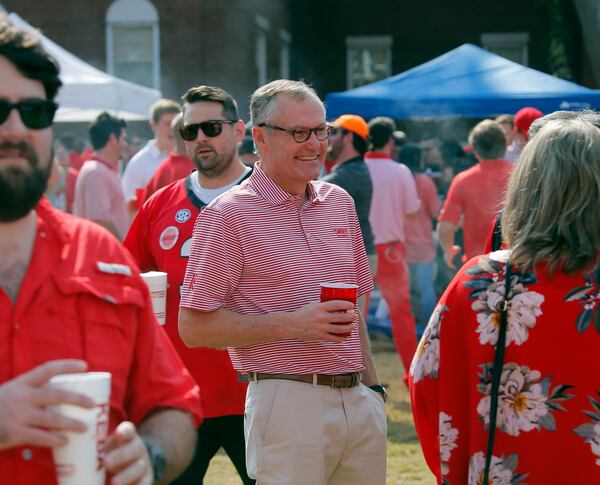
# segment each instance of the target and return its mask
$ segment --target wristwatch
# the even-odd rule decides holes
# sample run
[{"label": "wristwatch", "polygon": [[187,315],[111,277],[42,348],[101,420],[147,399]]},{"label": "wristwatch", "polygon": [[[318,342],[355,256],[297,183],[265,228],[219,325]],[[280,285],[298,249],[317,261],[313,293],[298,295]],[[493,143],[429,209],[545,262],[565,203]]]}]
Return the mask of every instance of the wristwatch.
[{"label": "wristwatch", "polygon": [[378,393],[382,396],[384,403],[387,401],[387,397],[388,397],[386,389],[381,385],[373,385],[368,387],[370,388],[370,389]]},{"label": "wristwatch", "polygon": [[154,481],[160,481],[164,476],[166,472],[166,461],[165,456],[161,448],[156,445],[150,441],[144,441],[151,463],[154,477]]}]

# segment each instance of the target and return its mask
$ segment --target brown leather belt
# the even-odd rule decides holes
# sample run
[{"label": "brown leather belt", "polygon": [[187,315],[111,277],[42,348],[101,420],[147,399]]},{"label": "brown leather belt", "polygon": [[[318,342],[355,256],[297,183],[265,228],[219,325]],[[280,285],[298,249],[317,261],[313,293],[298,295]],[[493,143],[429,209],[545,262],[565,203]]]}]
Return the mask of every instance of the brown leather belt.
[{"label": "brown leather belt", "polygon": [[362,377],[361,373],[355,373],[331,375],[319,374],[271,374],[252,372],[241,372],[237,374],[239,382],[246,382],[270,379],[276,379],[287,380],[312,384],[327,386],[335,388],[351,388],[359,385]]}]

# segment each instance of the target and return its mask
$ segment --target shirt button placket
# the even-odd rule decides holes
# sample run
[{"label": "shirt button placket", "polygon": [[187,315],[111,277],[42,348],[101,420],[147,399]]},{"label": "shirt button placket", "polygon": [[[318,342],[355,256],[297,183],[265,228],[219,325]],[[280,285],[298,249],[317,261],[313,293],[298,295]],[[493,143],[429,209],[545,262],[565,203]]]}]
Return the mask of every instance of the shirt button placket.
[{"label": "shirt button placket", "polygon": [[28,448],[26,448],[22,450],[21,455],[24,461],[29,461],[32,459],[33,455],[32,451]]}]

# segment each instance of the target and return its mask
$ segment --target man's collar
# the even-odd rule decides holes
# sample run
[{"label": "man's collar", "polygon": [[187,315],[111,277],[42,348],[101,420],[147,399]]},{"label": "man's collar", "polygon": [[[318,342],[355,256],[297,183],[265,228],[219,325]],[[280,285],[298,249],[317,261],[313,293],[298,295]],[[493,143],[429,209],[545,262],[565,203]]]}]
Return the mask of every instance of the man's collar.
[{"label": "man's collar", "polygon": [[[261,167],[261,161],[256,161],[253,172],[250,178],[252,184],[258,194],[273,205],[280,205],[286,202],[295,200],[302,199],[302,195],[293,195],[284,190],[274,181],[267,174]],[[321,202],[322,198],[315,187],[315,181],[308,181],[307,188],[308,195],[307,200],[312,203]]]},{"label": "man's collar", "polygon": [[364,157],[365,161],[367,159],[391,159],[390,155],[387,154],[382,152],[369,151],[365,153]]},{"label": "man's collar", "polygon": [[118,172],[119,166],[119,161],[118,161],[114,164],[113,164],[106,160],[98,156],[95,152],[91,158],[91,160],[95,161],[105,166],[111,170],[111,171],[115,171]]},{"label": "man's collar", "polygon": [[64,244],[68,243],[69,237],[65,228],[63,220],[58,216],[62,213],[54,209],[48,200],[45,196],[40,199],[35,209],[38,219],[38,231],[44,238],[46,232],[49,231],[53,233]]}]

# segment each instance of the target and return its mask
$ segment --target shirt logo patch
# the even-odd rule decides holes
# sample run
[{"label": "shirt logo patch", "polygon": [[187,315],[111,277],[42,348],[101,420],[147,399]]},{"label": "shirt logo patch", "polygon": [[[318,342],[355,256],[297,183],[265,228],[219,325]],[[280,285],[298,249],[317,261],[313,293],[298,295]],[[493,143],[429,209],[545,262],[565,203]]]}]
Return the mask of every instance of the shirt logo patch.
[{"label": "shirt logo patch", "polygon": [[184,223],[190,219],[191,215],[191,211],[187,209],[181,209],[176,213],[175,220],[179,223]]},{"label": "shirt logo patch", "polygon": [[338,237],[344,237],[344,238],[349,236],[349,232],[348,228],[333,228],[333,234]]},{"label": "shirt logo patch", "polygon": [[179,237],[179,231],[177,227],[173,226],[169,226],[164,229],[159,238],[159,243],[161,248],[166,251],[172,249],[175,245]]},{"label": "shirt logo patch", "polygon": [[100,272],[111,274],[120,274],[128,276],[132,276],[132,272],[130,267],[126,265],[114,263],[110,263],[99,261],[97,263],[97,267]]}]

